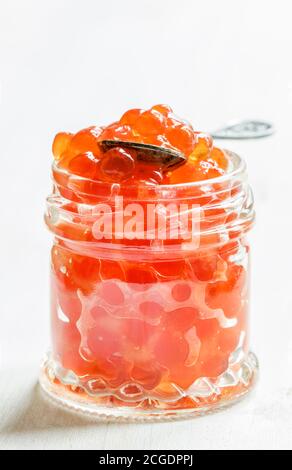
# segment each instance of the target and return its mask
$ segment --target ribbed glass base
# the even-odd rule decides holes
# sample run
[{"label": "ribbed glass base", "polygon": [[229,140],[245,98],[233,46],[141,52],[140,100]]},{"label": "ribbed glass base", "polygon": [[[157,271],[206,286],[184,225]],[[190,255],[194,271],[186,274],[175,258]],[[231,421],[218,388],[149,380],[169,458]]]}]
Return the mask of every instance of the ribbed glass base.
[{"label": "ribbed glass base", "polygon": [[128,384],[116,389],[105,388],[104,384],[95,380],[95,386],[92,388],[92,380],[86,382],[77,377],[72,371],[65,370],[51,358],[47,356],[42,368],[40,378],[40,385],[48,397],[56,403],[75,412],[80,412],[104,421],[135,421],[170,420],[194,417],[216,411],[234,404],[244,397],[253,387],[256,381],[258,370],[257,358],[253,353],[249,353],[235,366],[231,364],[227,371],[216,379],[206,378],[200,378],[187,390],[183,390],[177,387],[177,392],[172,396],[159,396],[154,393],[147,393],[135,384]]}]

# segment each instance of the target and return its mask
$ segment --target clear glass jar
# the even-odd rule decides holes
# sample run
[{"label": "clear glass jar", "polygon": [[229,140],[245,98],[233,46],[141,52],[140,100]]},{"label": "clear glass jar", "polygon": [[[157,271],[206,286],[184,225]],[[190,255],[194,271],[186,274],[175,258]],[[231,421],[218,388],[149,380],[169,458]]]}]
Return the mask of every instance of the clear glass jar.
[{"label": "clear glass jar", "polygon": [[[51,259],[51,306],[52,348],[44,363],[40,380],[43,388],[53,399],[70,408],[107,418],[146,419],[164,419],[204,413],[230,404],[244,396],[256,381],[257,361],[249,348],[248,321],[248,269],[249,247],[245,236],[253,224],[254,216],[252,195],[248,184],[245,164],[236,154],[227,151],[231,162],[230,172],[215,179],[181,185],[128,187],[91,181],[71,174],[53,165],[54,192],[48,199],[45,220],[54,237]],[[127,224],[134,203],[144,210],[142,221],[135,225],[136,238],[129,237]],[[155,213],[155,221],[149,229],[149,217]],[[106,215],[101,225],[101,213]],[[123,219],[114,218],[123,213]]]}]

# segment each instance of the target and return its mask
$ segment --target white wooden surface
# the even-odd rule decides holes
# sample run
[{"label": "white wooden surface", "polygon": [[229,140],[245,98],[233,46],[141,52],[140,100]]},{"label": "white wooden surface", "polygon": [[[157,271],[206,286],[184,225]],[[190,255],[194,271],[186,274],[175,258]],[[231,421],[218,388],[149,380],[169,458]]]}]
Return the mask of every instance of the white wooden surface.
[{"label": "white wooden surface", "polygon": [[[8,2],[0,1],[0,62],[1,104],[0,108],[1,196],[0,272],[1,276],[0,335],[0,449],[243,449],[292,448],[292,331],[291,180],[292,166],[291,137],[292,116],[291,15],[288,1],[179,1],[77,1],[52,0],[47,2],[12,0]],[[257,225],[251,238],[253,249],[252,284],[252,342],[261,364],[260,380],[253,395],[241,404],[223,412],[194,420],[161,424],[100,424],[62,411],[44,402],[39,393],[37,383],[39,361],[48,344],[48,269],[49,237],[42,222],[43,202],[49,190],[50,141],[58,129],[75,129],[94,123],[106,123],[130,106],[147,106],[156,102],[167,102],[202,129],[210,129],[234,118],[258,117],[272,120],[277,126],[276,136],[258,141],[228,142],[228,146],[246,157],[256,200]]]}]

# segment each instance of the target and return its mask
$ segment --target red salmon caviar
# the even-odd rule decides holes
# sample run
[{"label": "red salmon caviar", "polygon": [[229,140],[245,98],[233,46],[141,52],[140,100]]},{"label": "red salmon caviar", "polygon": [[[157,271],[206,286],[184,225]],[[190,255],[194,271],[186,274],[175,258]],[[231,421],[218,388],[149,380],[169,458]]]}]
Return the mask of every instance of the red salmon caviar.
[{"label": "red salmon caviar", "polygon": [[224,151],[214,146],[210,153],[210,158],[217,163],[218,167],[222,169],[223,170],[227,170],[228,166],[228,159]]},{"label": "red salmon caviar", "polygon": [[[126,181],[133,177],[136,183],[140,180],[142,184],[172,184],[183,183],[214,178],[223,174],[228,168],[228,159],[224,151],[214,147],[212,139],[209,135],[194,130],[188,122],[176,116],[168,105],[158,104],[147,110],[136,108],[126,111],[119,120],[104,127],[91,126],[74,134],[62,132],[56,135],[53,145],[53,153],[60,166],[65,168],[78,175],[106,182],[119,182]],[[154,145],[180,151],[188,160],[185,164],[177,168],[173,168],[166,176],[167,169],[157,163],[153,171],[158,170],[166,175],[162,178],[152,177],[150,173],[145,170],[145,163],[134,158],[136,164],[131,164],[129,159],[122,157],[123,149],[114,151],[101,147],[101,141],[116,140],[124,142],[133,142]],[[101,161],[100,166],[103,171],[94,171],[91,163],[84,155],[88,154]],[[118,167],[115,173],[114,167]],[[121,158],[116,157],[119,153]],[[122,164],[123,170],[119,169]],[[125,153],[129,150],[125,148]]]},{"label": "red salmon caviar", "polygon": [[[240,181],[226,184],[226,178],[214,179],[227,174],[231,166],[229,153],[214,146],[212,137],[194,129],[191,124],[175,115],[169,105],[157,104],[148,109],[131,108],[116,121],[104,127],[91,126],[74,134],[60,132],[54,139],[53,152],[56,163],[53,167],[54,194],[64,213],[49,216],[47,222],[57,237],[52,252],[52,318],[54,359],[65,369],[64,378],[77,374],[76,380],[97,391],[104,390],[106,399],[114,406],[119,400],[141,410],[155,401],[180,409],[189,399],[196,407],[196,390],[200,390],[202,399],[210,404],[232,374],[228,372],[238,351],[246,341],[246,315],[247,293],[245,263],[248,249],[238,227],[238,210],[228,206],[230,199],[240,200],[242,186]],[[94,227],[96,202],[113,209],[115,195],[123,196],[126,201],[143,208],[144,225],[148,201],[159,203],[153,211],[156,218],[148,231],[156,236],[160,229],[158,221],[171,220],[175,226],[175,214],[160,205],[161,201],[188,203],[189,199],[200,207],[200,236],[198,241],[180,237],[173,240],[133,239],[120,230],[131,223],[132,215],[124,211],[122,222],[114,220],[111,232],[120,233],[119,237],[102,240],[98,238],[98,228]],[[145,144],[161,147],[149,149],[156,158],[145,158]],[[213,394],[204,399],[204,393],[209,385]],[[143,227],[136,231],[144,234]],[[181,222],[183,230],[188,227]]]},{"label": "red salmon caviar", "polygon": [[166,116],[167,116],[171,113],[173,113],[173,111],[171,107],[167,105],[163,104],[157,104],[159,105],[155,105],[150,109],[153,110],[154,110]]},{"label": "red salmon caviar", "polygon": [[206,158],[209,156],[213,146],[213,142],[212,137],[207,134],[195,132],[196,146],[195,144],[194,150],[191,156],[192,160],[194,157],[195,159],[202,158]]},{"label": "red salmon caviar", "polygon": [[166,137],[172,146],[177,148],[181,150],[185,155],[189,155],[192,151],[194,146],[194,137],[192,129],[185,125],[181,125],[168,129],[166,132]]},{"label": "red salmon caviar", "polygon": [[125,112],[122,116],[119,122],[120,122],[121,125],[127,125],[131,126],[135,125],[136,122],[139,117],[142,113],[143,112],[141,109],[135,108],[136,109],[131,109]]},{"label": "red salmon caviar", "polygon": [[106,152],[101,162],[100,171],[105,180],[107,180],[115,182],[119,182],[128,179],[133,173],[134,168],[135,164],[131,154],[122,148],[116,147]]},{"label": "red salmon caviar", "polygon": [[71,138],[70,143],[67,150],[72,156],[72,157],[77,155],[81,153],[90,152],[97,156],[99,155],[100,151],[97,139],[100,133],[100,128],[93,126],[86,129],[84,129],[78,132]]},{"label": "red salmon caviar", "polygon": [[72,138],[72,133],[60,132],[55,137],[52,146],[52,151],[54,156],[56,160],[59,160],[64,153],[67,149],[70,142]]},{"label": "red salmon caviar", "polygon": [[224,170],[218,166],[218,164],[212,159],[208,158],[207,160],[200,160],[197,162],[189,161],[175,170],[168,173],[165,179],[166,183],[170,184],[191,183],[191,182],[205,180],[218,177],[224,175]]},{"label": "red salmon caviar", "polygon": [[85,152],[74,157],[69,161],[68,166],[69,171],[77,175],[82,176],[86,178],[93,179],[96,177],[98,165],[99,160],[94,156],[92,152]]},{"label": "red salmon caviar", "polygon": [[157,111],[152,109],[153,110],[146,111],[141,114],[135,123],[134,130],[138,133],[145,136],[161,134],[163,132],[165,124],[165,119],[164,115]]}]

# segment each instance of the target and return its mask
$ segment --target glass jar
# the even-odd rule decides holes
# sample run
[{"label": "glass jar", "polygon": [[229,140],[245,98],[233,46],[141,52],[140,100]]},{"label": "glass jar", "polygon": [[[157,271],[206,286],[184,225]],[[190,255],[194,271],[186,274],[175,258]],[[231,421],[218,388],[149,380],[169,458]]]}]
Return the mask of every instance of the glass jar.
[{"label": "glass jar", "polygon": [[254,221],[253,199],[247,180],[245,163],[235,154],[227,151],[231,162],[230,171],[223,176],[209,180],[177,185],[127,187],[88,180],[53,166],[53,193],[48,199],[45,220],[54,237],[51,259],[51,310],[52,346],[43,366],[40,383],[49,396],[65,406],[101,417],[135,419],[171,418],[204,413],[230,404],[244,396],[254,384],[257,370],[257,360],[249,350],[248,317],[249,280],[248,270],[249,246],[245,237]]}]

